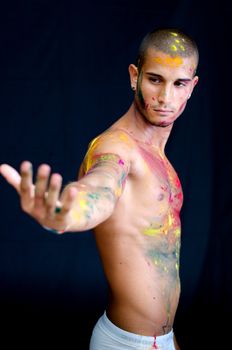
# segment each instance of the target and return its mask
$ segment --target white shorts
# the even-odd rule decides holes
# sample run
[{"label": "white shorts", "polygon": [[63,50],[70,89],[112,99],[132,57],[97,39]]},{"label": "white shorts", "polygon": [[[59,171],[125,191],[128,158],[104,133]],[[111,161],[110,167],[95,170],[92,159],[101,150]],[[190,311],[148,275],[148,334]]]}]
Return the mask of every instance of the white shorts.
[{"label": "white shorts", "polygon": [[113,324],[104,313],[104,314],[98,321],[93,330],[92,336],[90,342],[90,350],[129,350],[133,349],[142,350],[152,350],[156,349],[163,350],[175,350],[174,339],[174,335],[172,331],[167,334],[160,336],[155,337],[149,336],[143,336],[132,333],[121,329]]}]

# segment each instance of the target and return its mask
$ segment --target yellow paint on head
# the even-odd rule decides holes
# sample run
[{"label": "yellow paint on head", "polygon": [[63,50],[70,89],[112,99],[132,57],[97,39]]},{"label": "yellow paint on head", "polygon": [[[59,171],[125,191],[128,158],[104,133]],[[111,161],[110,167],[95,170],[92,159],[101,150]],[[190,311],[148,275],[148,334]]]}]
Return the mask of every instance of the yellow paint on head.
[{"label": "yellow paint on head", "polygon": [[173,68],[178,67],[183,63],[183,59],[179,56],[174,57],[168,56],[164,57],[156,56],[155,58],[154,56],[154,61],[159,64],[166,66],[169,66]]},{"label": "yellow paint on head", "polygon": [[176,37],[178,36],[178,34],[174,32],[171,32],[170,34]]},{"label": "yellow paint on head", "polygon": [[171,45],[171,50],[173,51],[177,51],[178,50],[176,46],[177,45]]}]

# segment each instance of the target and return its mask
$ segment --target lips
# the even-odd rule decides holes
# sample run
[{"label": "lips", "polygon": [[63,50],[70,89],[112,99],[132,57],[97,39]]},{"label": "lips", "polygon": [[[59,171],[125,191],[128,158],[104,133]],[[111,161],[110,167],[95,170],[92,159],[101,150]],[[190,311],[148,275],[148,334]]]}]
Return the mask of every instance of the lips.
[{"label": "lips", "polygon": [[168,114],[173,112],[170,110],[159,109],[155,109],[153,110],[161,114]]}]

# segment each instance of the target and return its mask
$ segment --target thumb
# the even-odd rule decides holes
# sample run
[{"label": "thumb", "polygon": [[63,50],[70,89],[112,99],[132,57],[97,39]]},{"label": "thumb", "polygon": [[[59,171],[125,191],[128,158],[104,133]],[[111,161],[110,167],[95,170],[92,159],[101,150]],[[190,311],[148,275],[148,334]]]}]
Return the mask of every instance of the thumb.
[{"label": "thumb", "polygon": [[0,167],[0,174],[5,178],[7,182],[15,188],[18,193],[20,193],[20,187],[21,177],[19,173],[12,167],[7,164],[2,164]]}]

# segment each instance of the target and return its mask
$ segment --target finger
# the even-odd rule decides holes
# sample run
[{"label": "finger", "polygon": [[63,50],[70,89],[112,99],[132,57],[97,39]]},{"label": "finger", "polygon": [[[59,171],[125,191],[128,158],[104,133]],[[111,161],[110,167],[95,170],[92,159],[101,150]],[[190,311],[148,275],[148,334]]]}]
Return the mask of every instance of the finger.
[{"label": "finger", "polygon": [[48,182],[48,181],[50,174],[51,169],[49,165],[45,164],[42,164],[38,169],[36,177],[35,190],[35,194],[34,205],[35,209],[41,209],[42,207],[45,208],[45,195],[47,190]]},{"label": "finger", "polygon": [[20,193],[20,187],[21,177],[19,173],[12,167],[7,164],[2,164],[0,167],[0,174],[5,178],[7,182],[15,188],[18,193]]},{"label": "finger", "polygon": [[55,213],[55,209],[59,199],[61,187],[62,185],[62,176],[59,174],[52,174],[46,200],[46,205],[48,216],[52,217]]},{"label": "finger", "polygon": [[59,211],[57,211],[57,216],[58,220],[59,218],[61,219],[70,211],[77,196],[78,191],[76,187],[70,187],[62,194],[61,201],[61,210]]},{"label": "finger", "polygon": [[21,205],[24,210],[26,210],[32,206],[33,205],[34,187],[32,181],[32,165],[29,161],[25,161],[21,164],[20,169],[21,176],[20,189],[21,201]]}]

